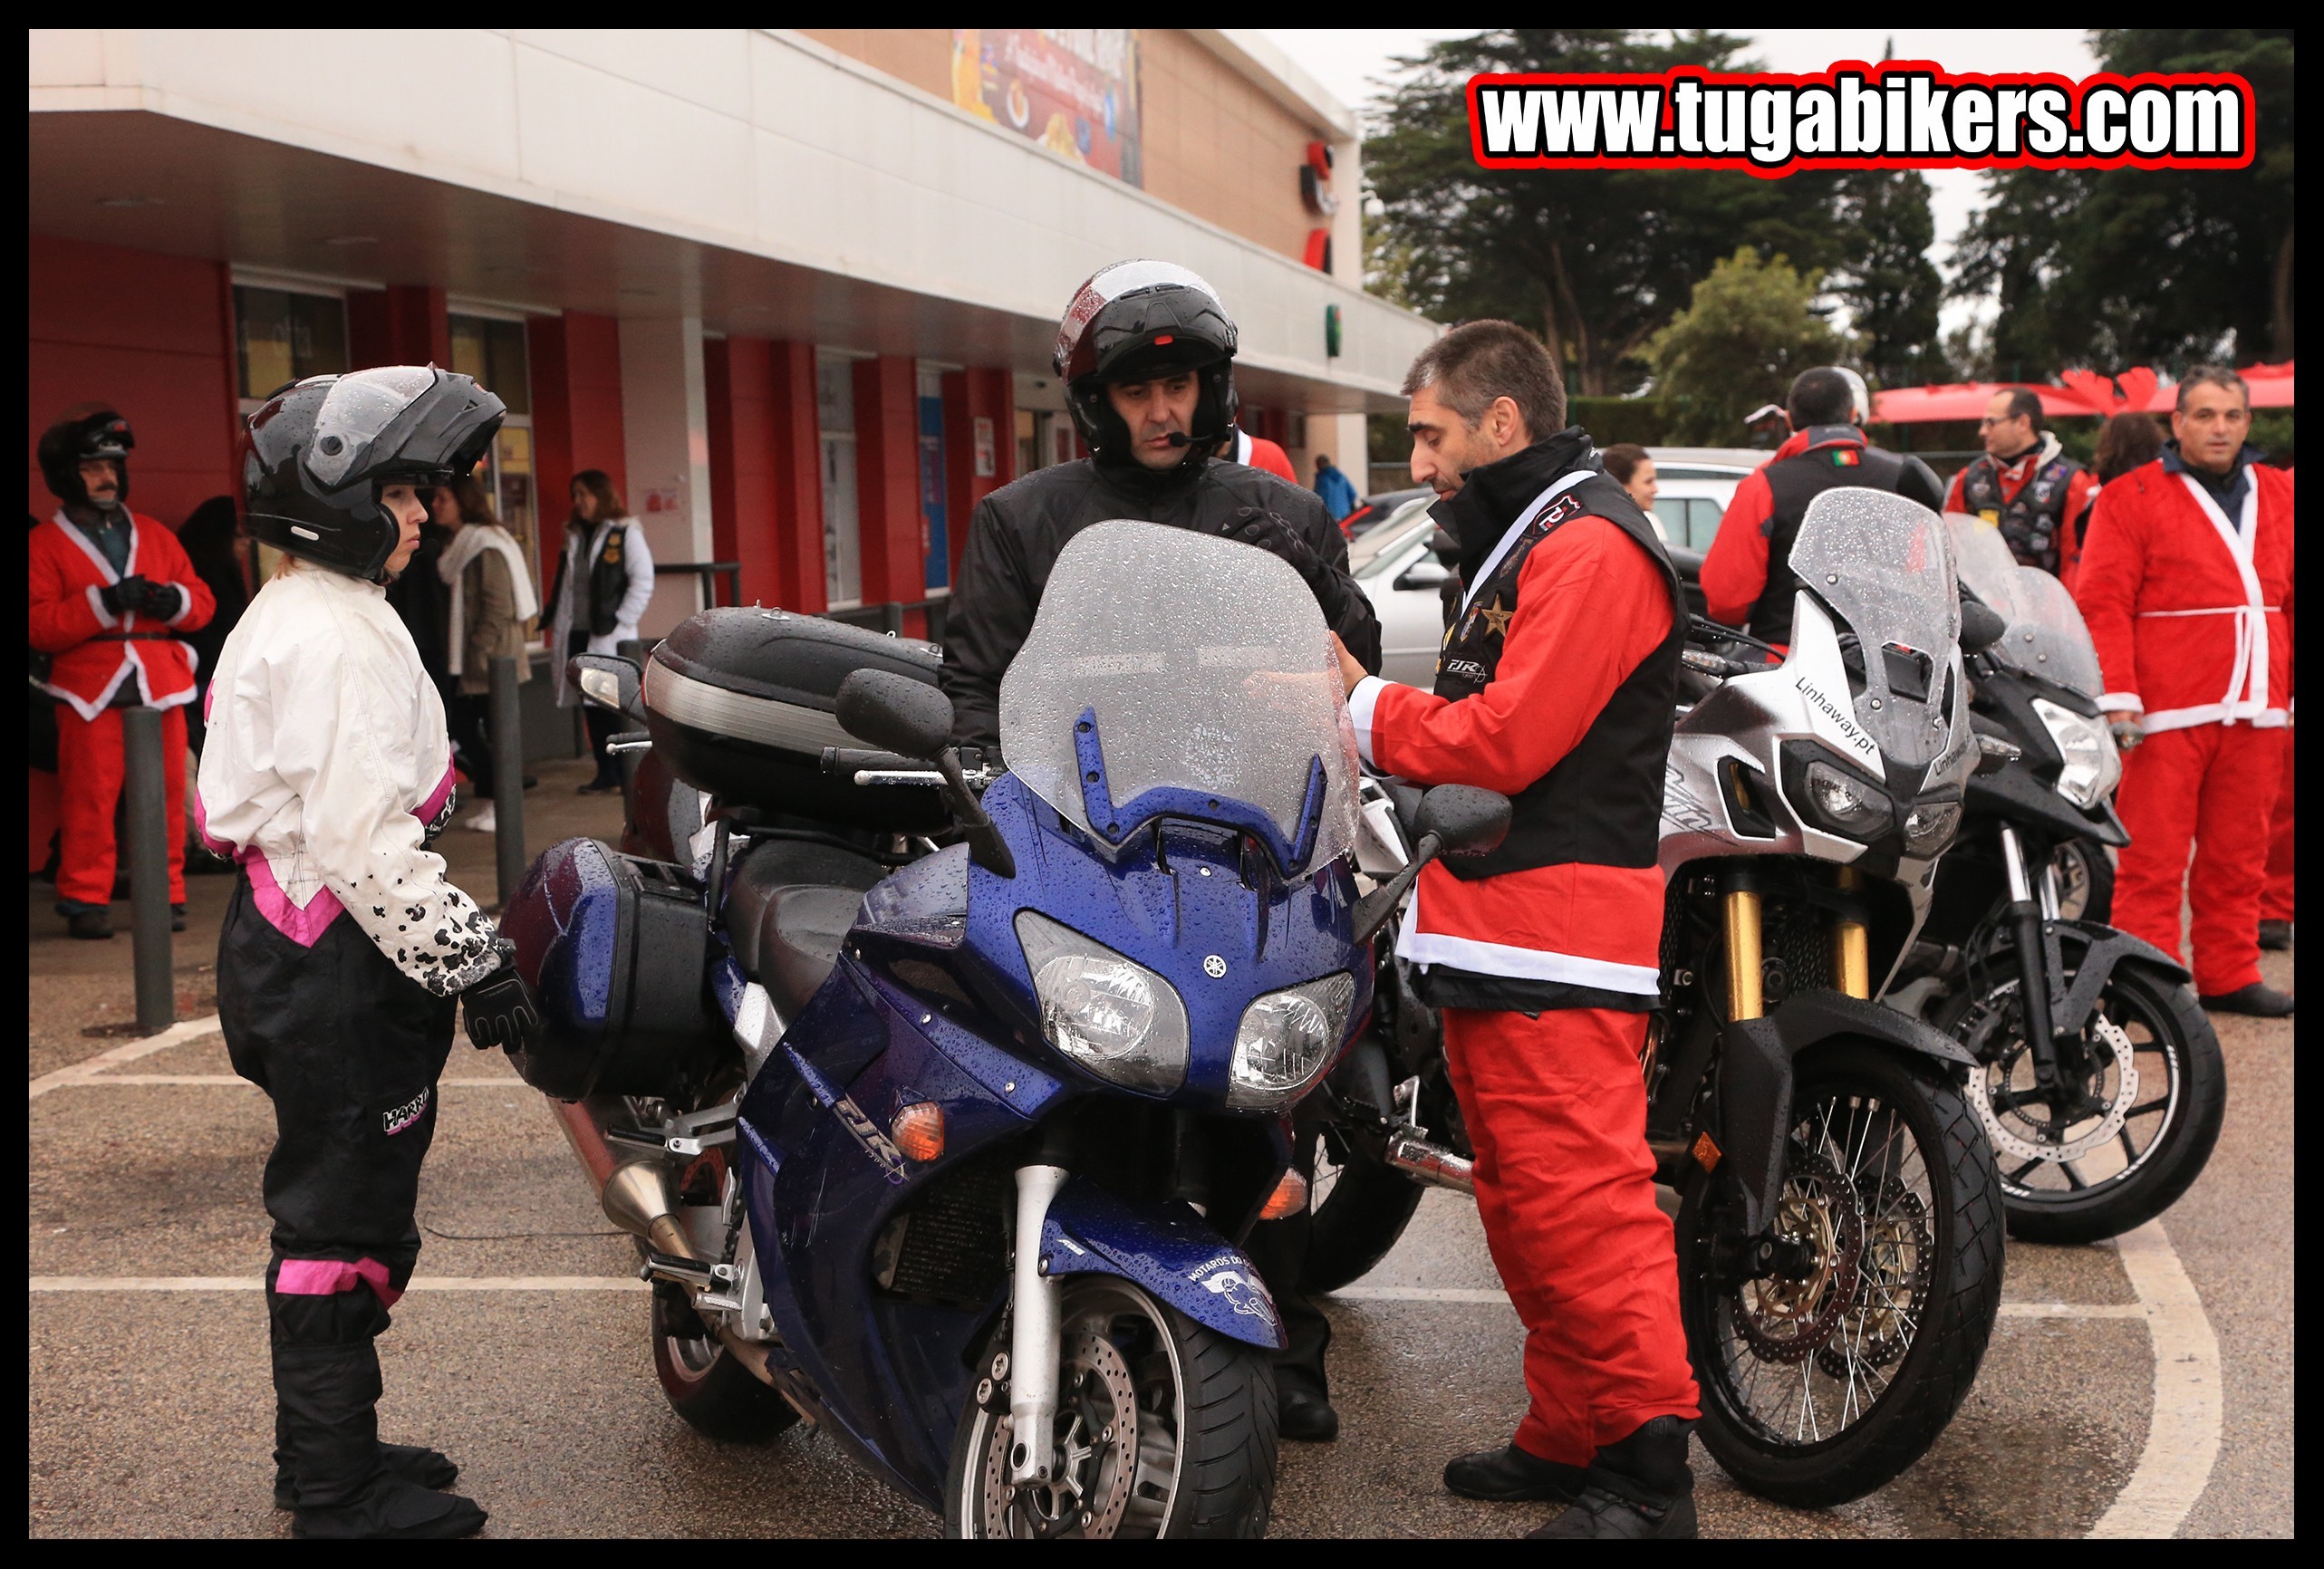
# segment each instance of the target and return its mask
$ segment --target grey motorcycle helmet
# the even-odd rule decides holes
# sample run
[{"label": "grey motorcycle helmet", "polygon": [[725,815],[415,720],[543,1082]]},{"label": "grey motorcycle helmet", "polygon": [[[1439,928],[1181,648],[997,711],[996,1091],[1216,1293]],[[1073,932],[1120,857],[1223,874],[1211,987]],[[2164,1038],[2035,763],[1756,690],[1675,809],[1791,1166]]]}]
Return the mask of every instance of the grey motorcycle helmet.
[{"label": "grey motorcycle helmet", "polygon": [[1061,322],[1052,364],[1066,386],[1068,409],[1079,433],[1098,463],[1129,462],[1130,436],[1104,393],[1106,385],[1145,380],[1191,371],[1201,382],[1184,462],[1199,463],[1233,430],[1238,404],[1232,370],[1239,332],[1216,291],[1196,273],[1172,263],[1132,259],[1101,268],[1079,287]]},{"label": "grey motorcycle helmet", "polygon": [[387,484],[442,485],[470,473],[487,452],[506,413],[502,401],[466,376],[430,365],[384,367],[305,379],[279,388],[248,420],[244,470],[246,528],[252,536],[301,559],[362,580],[378,580],[399,541],[399,525],[380,501]]}]

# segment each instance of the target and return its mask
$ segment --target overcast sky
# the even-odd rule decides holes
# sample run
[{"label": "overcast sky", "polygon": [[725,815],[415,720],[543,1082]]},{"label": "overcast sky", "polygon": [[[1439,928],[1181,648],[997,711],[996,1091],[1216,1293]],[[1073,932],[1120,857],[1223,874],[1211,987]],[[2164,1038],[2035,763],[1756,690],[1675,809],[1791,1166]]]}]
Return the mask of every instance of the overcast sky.
[{"label": "overcast sky", "polygon": [[[2097,71],[2097,63],[2081,30],[1889,30],[1866,28],[1752,31],[1754,52],[1769,70],[1790,72],[1815,72],[1844,60],[1929,59],[1953,72],[2057,72],[2077,80]],[[1361,108],[1392,75],[1393,57],[1416,53],[1433,39],[1472,34],[1476,29],[1405,30],[1268,30],[1263,32],[1320,84],[1352,108]],[[1954,240],[1982,202],[1980,173],[1969,170],[1924,170],[1930,186],[1937,236],[1931,258],[1950,276],[1949,258]],[[1948,332],[1968,319],[1970,306],[1949,303],[1942,314]]]}]

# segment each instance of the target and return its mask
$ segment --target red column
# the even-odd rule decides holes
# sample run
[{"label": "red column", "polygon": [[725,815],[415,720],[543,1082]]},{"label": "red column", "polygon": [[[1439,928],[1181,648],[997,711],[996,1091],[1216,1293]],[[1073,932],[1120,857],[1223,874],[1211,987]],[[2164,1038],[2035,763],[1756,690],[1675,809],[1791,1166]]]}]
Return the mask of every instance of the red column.
[{"label": "red column", "polygon": [[394,285],[382,290],[351,291],[346,300],[351,363],[356,368],[399,364],[432,364],[449,370],[452,360],[446,291],[430,285]]},{"label": "red column", "polygon": [[[911,602],[925,598],[925,574],[918,493],[917,381],[914,361],[908,356],[884,355],[853,364],[857,442],[860,557],[863,602]],[[924,616],[908,613],[905,630],[915,637],[924,631]]]},{"label": "red column", "polygon": [[[957,588],[971,517],[978,501],[1009,480],[1015,459],[1012,375],[1005,369],[976,368],[945,374],[940,380],[944,408],[950,582]],[[979,472],[980,452],[988,461],[990,472]]]},{"label": "red column", "polygon": [[776,470],[777,423],[774,385],[778,345],[758,337],[706,341],[704,347],[715,553],[718,559],[740,562],[741,602],[787,607],[782,570]]},{"label": "red column", "polygon": [[607,473],[618,493],[626,491],[618,324],[612,318],[569,313],[561,316],[527,319],[528,358],[533,405],[534,457],[536,477],[544,594],[554,578],[567,515],[572,476],[580,469],[596,467]]},{"label": "red column", "polygon": [[776,603],[797,611],[818,614],[829,606],[824,559],[824,520],[815,350],[811,342],[771,341],[768,380],[773,544],[777,585]]}]

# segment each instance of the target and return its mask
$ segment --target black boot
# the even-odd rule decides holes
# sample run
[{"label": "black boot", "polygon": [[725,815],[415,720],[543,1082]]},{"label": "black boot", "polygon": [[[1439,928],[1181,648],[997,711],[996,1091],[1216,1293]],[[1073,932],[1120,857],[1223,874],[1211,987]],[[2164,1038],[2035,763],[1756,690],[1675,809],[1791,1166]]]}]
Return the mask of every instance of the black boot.
[{"label": "black boot", "polygon": [[171,904],[171,931],[176,932],[184,932],[187,929],[187,905],[182,902]]},{"label": "black boot", "polygon": [[1278,1432],[1283,1439],[1310,1442],[1328,1442],[1336,1439],[1340,1420],[1326,1395],[1309,1386],[1304,1380],[1278,1375]]},{"label": "black boot", "polygon": [[1672,1415],[1654,1418],[1620,1442],[1600,1448],[1586,1475],[1585,1487],[1569,1507],[1527,1539],[1694,1539],[1698,1535],[1692,1472],[1686,1459],[1691,1422]]},{"label": "black boot", "polygon": [[109,939],[114,936],[108,907],[101,904],[83,904],[61,900],[57,907],[58,913],[67,918],[69,934],[75,939],[94,940]]},{"label": "black boot", "polygon": [[376,1353],[369,1339],[358,1343],[314,1346],[275,1344],[274,1361],[278,1406],[278,1462],[298,1479],[292,1535],[304,1539],[451,1539],[471,1535],[486,1523],[486,1513],[467,1498],[430,1489],[389,1469],[377,1438],[375,1406],[381,1390]]},{"label": "black boot", "polygon": [[[419,1446],[382,1443],[379,1445],[381,1463],[387,1471],[426,1487],[439,1489],[449,1487],[458,1476],[458,1466],[439,1451]],[[286,1425],[290,1419],[278,1401],[275,1458],[277,1468],[273,1496],[275,1508],[291,1511],[297,1504],[296,1486],[289,1465]]]},{"label": "black boot", "polygon": [[2264,1018],[2290,1017],[2294,1012],[2294,996],[2273,990],[2261,982],[2254,982],[2232,992],[2202,996],[2199,1000],[2204,1010]]},{"label": "black boot", "polygon": [[2262,919],[2259,924],[2259,944],[2261,948],[2269,950],[2287,950],[2291,948],[2293,939],[2292,922],[2287,919]]},{"label": "black boot", "polygon": [[1442,1478],[1448,1490],[1461,1497],[1490,1501],[1553,1501],[1569,1503],[1581,1494],[1586,1476],[1585,1468],[1544,1460],[1511,1444],[1503,1449],[1480,1451],[1458,1457],[1446,1466]]}]

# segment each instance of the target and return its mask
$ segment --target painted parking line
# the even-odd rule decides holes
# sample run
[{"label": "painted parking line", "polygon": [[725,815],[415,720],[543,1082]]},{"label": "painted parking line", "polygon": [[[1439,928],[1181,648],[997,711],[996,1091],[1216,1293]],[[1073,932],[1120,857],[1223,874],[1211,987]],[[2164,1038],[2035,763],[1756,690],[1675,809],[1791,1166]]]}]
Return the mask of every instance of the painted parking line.
[{"label": "painted parking line", "polygon": [[[251,1082],[235,1074],[112,1073],[101,1072],[51,1086],[80,1088],[123,1086],[233,1086],[256,1088]],[[511,1076],[497,1077],[447,1078],[439,1081],[439,1087],[445,1089],[464,1087],[526,1088],[523,1080]]]},{"label": "painted parking line", "polygon": [[[33,1295],[68,1293],[213,1293],[257,1292],[264,1289],[264,1276],[199,1276],[118,1277],[90,1275],[31,1276],[30,1288]],[[405,1289],[409,1292],[618,1292],[646,1289],[645,1284],[632,1276],[549,1275],[465,1277],[415,1275]]]},{"label": "painted parking line", "polygon": [[[1334,1301],[1461,1304],[1509,1304],[1505,1292],[1493,1288],[1432,1288],[1357,1285],[1329,1294]],[[1999,1310],[2003,1318],[2051,1319],[2145,1319],[2150,1311],[2140,1304],[2076,1304],[2049,1301],[2004,1301]]]},{"label": "painted parking line", "polygon": [[2218,1343],[2195,1290],[2159,1220],[2152,1220],[2113,1241],[2148,1324],[2155,1356],[2154,1403],[2146,1443],[2130,1481],[2089,1534],[2095,1538],[2159,1538],[2172,1535],[2202,1496],[2217,1458],[2222,1435],[2223,1395]]},{"label": "painted parking line", "polygon": [[128,1042],[83,1061],[32,1079],[29,1083],[29,1099],[36,1100],[55,1089],[91,1081],[113,1065],[135,1061],[188,1041],[218,1032],[221,1026],[217,1014],[177,1024],[151,1036]]}]

